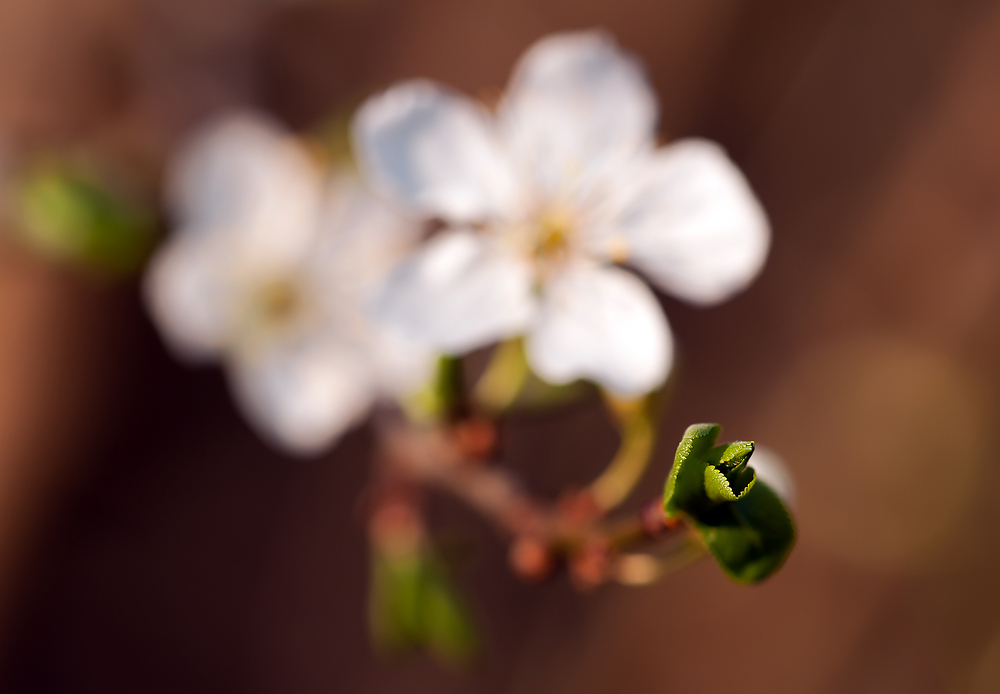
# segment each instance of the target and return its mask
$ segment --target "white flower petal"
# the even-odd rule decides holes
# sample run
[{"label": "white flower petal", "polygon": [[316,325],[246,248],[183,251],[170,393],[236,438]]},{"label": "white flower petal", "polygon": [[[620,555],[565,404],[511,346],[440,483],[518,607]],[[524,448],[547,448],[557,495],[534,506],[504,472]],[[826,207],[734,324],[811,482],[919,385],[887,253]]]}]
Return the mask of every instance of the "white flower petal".
[{"label": "white flower petal", "polygon": [[392,270],[418,245],[423,232],[422,223],[401,213],[365,188],[355,176],[341,171],[333,177],[329,184],[320,237],[308,263],[316,273],[326,279],[326,285],[337,285],[338,290],[344,289],[366,301]]},{"label": "white flower petal", "polygon": [[655,389],[665,380],[672,362],[673,350],[668,323],[653,293],[639,278],[622,269],[579,264],[554,277],[545,287],[542,304],[527,338],[526,351],[531,368],[545,380],[559,385],[584,377],[622,396],[637,396]]},{"label": "white flower petal", "polygon": [[355,175],[344,171],[334,175],[329,186],[321,236],[309,263],[311,271],[337,315],[335,329],[340,336],[354,335],[363,352],[381,393],[390,396],[406,395],[422,388],[432,376],[437,355],[428,347],[415,343],[376,323],[368,315],[375,296],[389,275],[413,250],[422,237],[422,224],[402,214],[364,187]]},{"label": "white flower petal", "polygon": [[249,112],[224,118],[196,134],[183,148],[166,173],[167,203],[181,228],[201,234],[230,235],[233,255],[246,256],[244,261],[269,266],[296,261],[305,251],[314,235],[322,197],[322,182],[318,169],[303,146],[266,117]]},{"label": "white flower petal", "polygon": [[356,352],[322,340],[313,339],[277,346],[260,353],[240,354],[229,368],[230,378],[237,400],[248,419],[267,438],[288,452],[303,455],[315,454],[330,446],[348,429],[358,423],[366,414],[374,401],[375,389],[365,364]]},{"label": "white flower petal", "polygon": [[511,167],[499,144],[491,116],[477,103],[427,81],[416,80],[400,84],[367,100],[357,112],[353,125],[353,136],[357,157],[362,170],[378,190],[390,198],[428,214],[437,215],[452,221],[470,221],[504,214],[515,204],[516,186]]},{"label": "white flower petal", "polygon": [[546,194],[557,194],[570,183],[586,180],[641,150],[652,146],[657,120],[656,101],[639,62],[621,50],[608,35],[600,32],[557,33],[539,41],[527,51],[514,72],[501,108],[501,121],[516,153],[516,161],[534,174]]},{"label": "white flower petal", "polygon": [[620,187],[621,205],[611,226],[624,240],[629,262],[645,272],[667,292],[700,306],[717,303],[744,289],[759,273],[766,259],[770,242],[770,230],[766,216],[745,178],[720,147],[708,141],[692,139],[678,142],[656,153],[629,187]]},{"label": "white flower petal", "polygon": [[378,330],[373,327],[371,344],[367,356],[372,365],[381,393],[387,396],[398,397],[413,394],[426,386],[434,375],[438,354],[428,347],[414,342],[403,337],[393,330],[385,329]]},{"label": "white flower petal", "polygon": [[180,357],[196,360],[207,359],[225,347],[233,326],[235,307],[234,286],[229,282],[228,265],[230,259],[226,248],[196,234],[182,234],[160,248],[151,260],[144,278],[144,293],[147,306],[168,343]]},{"label": "white flower petal", "polygon": [[503,252],[494,240],[470,230],[456,230],[442,233],[429,241],[392,274],[375,303],[375,316],[409,338],[446,352],[459,353],[520,333],[529,322],[533,309],[531,269],[526,262]]}]

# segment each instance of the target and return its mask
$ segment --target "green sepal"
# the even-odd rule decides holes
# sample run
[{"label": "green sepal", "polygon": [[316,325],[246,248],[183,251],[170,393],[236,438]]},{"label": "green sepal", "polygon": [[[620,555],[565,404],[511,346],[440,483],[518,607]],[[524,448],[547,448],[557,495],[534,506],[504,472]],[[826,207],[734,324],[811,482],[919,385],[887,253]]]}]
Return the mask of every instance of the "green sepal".
[{"label": "green sepal", "polygon": [[698,533],[709,551],[732,580],[742,583],[752,583],[768,577],[782,565],[794,545],[796,532],[792,516],[779,496],[766,484],[758,480],[749,462],[754,448],[753,442],[736,442],[714,446],[721,429],[718,424],[698,424],[688,427],[678,447],[674,465],[666,482],[663,502],[667,517],[684,517]]}]

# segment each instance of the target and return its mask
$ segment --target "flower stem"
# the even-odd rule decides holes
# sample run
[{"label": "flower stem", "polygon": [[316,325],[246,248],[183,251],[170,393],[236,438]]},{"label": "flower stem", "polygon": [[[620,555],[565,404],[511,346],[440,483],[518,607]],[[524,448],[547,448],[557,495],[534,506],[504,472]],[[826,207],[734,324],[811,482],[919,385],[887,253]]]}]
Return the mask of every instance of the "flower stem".
[{"label": "flower stem", "polygon": [[[567,500],[580,499],[579,494],[566,497],[555,503],[533,496],[510,471],[467,456],[462,450],[457,432],[461,422],[450,427],[418,428],[387,420],[380,429],[381,445],[387,467],[386,481],[404,482],[415,488],[434,488],[448,493],[464,502],[481,514],[502,534],[513,540],[511,560],[515,570],[529,580],[537,580],[561,559],[566,561],[578,585],[587,590],[606,580],[619,580],[615,564],[622,553],[663,540],[688,530],[682,520],[666,517],[659,497],[644,505],[639,512],[621,520],[609,520],[603,511],[581,513]],[[637,567],[645,560],[624,560]],[[635,582],[634,571],[623,580]]]},{"label": "flower stem", "polygon": [[527,380],[529,373],[527,362],[519,339],[512,339],[499,344],[496,348],[486,369],[476,384],[473,393],[475,402],[487,411],[495,413],[502,412],[512,405]]},{"label": "flower stem", "polygon": [[591,483],[589,490],[597,506],[601,511],[606,512],[618,506],[629,496],[641,479],[648,466],[655,443],[655,427],[653,421],[653,397],[635,401],[622,401],[606,395],[606,402],[618,420],[621,434],[621,444],[612,461],[600,476]]}]

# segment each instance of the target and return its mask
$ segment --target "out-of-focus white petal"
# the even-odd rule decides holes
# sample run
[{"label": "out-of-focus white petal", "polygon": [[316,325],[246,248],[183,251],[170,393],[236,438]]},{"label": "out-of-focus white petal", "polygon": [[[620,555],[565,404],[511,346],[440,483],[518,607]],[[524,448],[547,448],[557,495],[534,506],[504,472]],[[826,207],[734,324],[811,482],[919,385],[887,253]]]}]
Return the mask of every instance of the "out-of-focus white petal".
[{"label": "out-of-focus white petal", "polygon": [[353,138],[359,166],[376,188],[386,196],[421,212],[460,222],[505,215],[516,203],[516,183],[508,160],[500,145],[491,116],[477,103],[427,81],[417,80],[401,84],[368,99],[357,112],[353,125]]},{"label": "out-of-focus white petal", "polygon": [[353,175],[342,171],[333,177],[328,187],[320,237],[308,262],[316,274],[362,298],[377,288],[400,261],[410,253],[420,240],[422,233],[422,222],[403,214],[372,193]]},{"label": "out-of-focus white petal", "polygon": [[373,328],[370,349],[368,356],[381,393],[395,397],[413,394],[421,389],[429,383],[434,374],[438,355],[428,346],[414,342],[403,337],[393,330]]},{"label": "out-of-focus white petal", "polygon": [[166,173],[167,203],[181,228],[201,234],[229,235],[232,254],[242,262],[272,267],[297,261],[308,247],[315,231],[322,198],[322,181],[317,167],[304,147],[268,118],[252,113],[241,113],[218,121],[196,134],[186,144]]},{"label": "out-of-focus white petal", "polygon": [[247,417],[263,435],[285,450],[300,455],[314,454],[333,444],[344,432],[362,419],[374,400],[375,390],[365,363],[355,352],[328,341],[314,339],[273,346],[260,352],[240,354],[230,365],[230,379],[238,402]]},{"label": "out-of-focus white petal", "polygon": [[580,378],[589,379],[622,396],[637,396],[655,389],[664,382],[672,363],[673,349],[668,323],[654,295],[644,283],[632,274],[619,268],[595,266],[581,263],[556,276],[545,286],[542,303],[527,338],[526,353],[532,369],[545,380],[560,384]]},{"label": "out-of-focus white petal", "polygon": [[408,338],[446,352],[459,353],[520,333],[529,323],[533,310],[531,269],[525,261],[502,251],[495,240],[470,230],[460,229],[443,233],[431,239],[392,274],[376,300],[374,308],[376,317]]},{"label": "out-of-focus white petal", "polygon": [[774,450],[757,444],[748,464],[754,469],[758,479],[764,482],[773,489],[786,504],[794,504],[796,497],[794,480],[783,459]]},{"label": "out-of-focus white petal", "polygon": [[692,139],[681,141],[656,153],[632,179],[624,178],[619,189],[620,206],[609,230],[619,233],[628,254],[628,261],[649,275],[654,282],[673,295],[699,305],[709,305],[723,300],[746,287],[759,273],[766,259],[770,242],[770,230],[766,215],[745,178],[720,147],[708,141]]},{"label": "out-of-focus white petal", "polygon": [[556,33],[539,41],[526,52],[514,72],[501,108],[501,122],[515,152],[516,161],[536,178],[546,195],[556,194],[575,183],[586,180],[652,144],[655,133],[657,114],[656,101],[640,64],[616,45],[611,37],[601,32]]},{"label": "out-of-focus white petal", "polygon": [[330,182],[320,241],[310,260],[310,271],[324,291],[326,300],[335,304],[331,313],[337,313],[336,329],[339,334],[353,334],[362,348],[380,392],[390,396],[410,394],[424,387],[433,374],[437,356],[428,346],[415,343],[372,321],[368,314],[375,296],[388,276],[413,250],[422,237],[422,225],[416,220],[401,213],[364,187],[355,175],[345,171],[336,174]]},{"label": "out-of-focus white petal", "polygon": [[181,234],[159,249],[152,259],[145,274],[143,290],[147,306],[168,343],[180,357],[197,360],[210,358],[225,346],[234,324],[237,299],[228,269],[229,258],[226,246],[213,243],[211,239],[194,234]]}]

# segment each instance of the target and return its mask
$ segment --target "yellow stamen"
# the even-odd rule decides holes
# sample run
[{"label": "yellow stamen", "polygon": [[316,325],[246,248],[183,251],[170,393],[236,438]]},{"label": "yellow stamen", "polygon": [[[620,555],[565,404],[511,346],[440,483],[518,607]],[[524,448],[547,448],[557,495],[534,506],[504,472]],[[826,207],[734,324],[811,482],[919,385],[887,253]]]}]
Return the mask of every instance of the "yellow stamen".
[{"label": "yellow stamen", "polygon": [[557,258],[565,254],[572,226],[572,221],[569,214],[562,210],[556,209],[550,211],[541,217],[539,224],[539,230],[538,241],[535,247],[535,255],[540,259],[545,260]]},{"label": "yellow stamen", "polygon": [[298,286],[294,282],[287,279],[274,279],[262,285],[256,295],[256,307],[264,322],[271,324],[280,324],[288,322],[298,311],[302,304],[302,297]]}]

